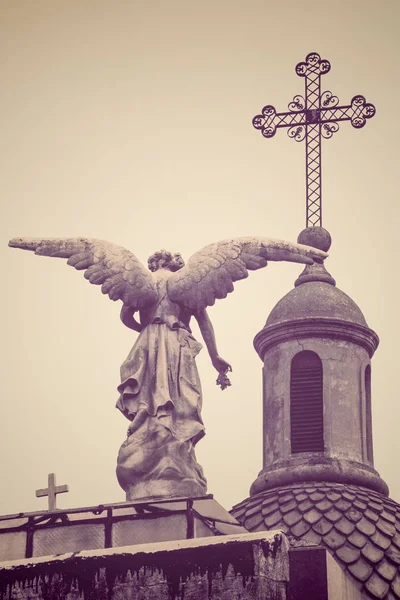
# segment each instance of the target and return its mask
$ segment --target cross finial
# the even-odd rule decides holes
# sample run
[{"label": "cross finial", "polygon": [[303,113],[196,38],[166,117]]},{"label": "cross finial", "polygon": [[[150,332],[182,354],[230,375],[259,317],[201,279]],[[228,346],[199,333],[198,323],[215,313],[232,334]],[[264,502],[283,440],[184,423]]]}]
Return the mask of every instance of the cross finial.
[{"label": "cross finial", "polygon": [[67,485],[55,486],[55,475],[56,474],[52,473],[48,475],[48,488],[36,490],[36,497],[48,496],[48,511],[56,510],[56,494],[68,492],[69,490]]},{"label": "cross finial", "polygon": [[254,116],[253,126],[261,131],[262,135],[267,138],[274,137],[277,128],[282,127],[288,128],[288,136],[298,141],[306,140],[306,227],[315,226],[322,226],[321,158],[321,136],[328,139],[339,129],[338,122],[350,120],[354,128],[362,128],[366,123],[366,119],[373,117],[376,111],[374,105],[367,103],[365,98],[360,95],[354,96],[349,105],[338,106],[339,99],[329,91],[321,92],[320,80],[322,75],[330,71],[331,66],[328,60],[322,59],[319,54],[314,52],[307,55],[305,62],[301,62],[296,65],[296,74],[305,79],[305,96],[296,95],[288,105],[289,112],[277,113],[274,106],[268,105],[262,109],[262,114]]}]

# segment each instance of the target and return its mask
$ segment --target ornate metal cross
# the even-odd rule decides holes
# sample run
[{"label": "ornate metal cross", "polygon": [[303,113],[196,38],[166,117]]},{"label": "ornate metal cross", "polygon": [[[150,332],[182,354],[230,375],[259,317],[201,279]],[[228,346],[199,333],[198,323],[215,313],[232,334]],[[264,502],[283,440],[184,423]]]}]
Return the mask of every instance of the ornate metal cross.
[{"label": "ornate metal cross", "polygon": [[55,486],[55,475],[56,474],[52,473],[48,475],[48,488],[44,489],[40,489],[36,491],[36,497],[48,496],[48,511],[56,510],[56,494],[68,492],[69,490],[67,485]]},{"label": "ornate metal cross", "polygon": [[288,104],[289,112],[277,113],[274,106],[268,105],[263,108],[261,115],[256,115],[253,120],[253,126],[261,131],[262,135],[267,138],[274,137],[277,128],[282,127],[288,128],[288,136],[298,141],[306,140],[306,227],[313,226],[322,226],[321,183],[321,137],[330,138],[339,128],[339,122],[350,120],[353,127],[360,129],[366,124],[366,119],[373,117],[376,111],[374,105],[367,103],[363,96],[357,95],[353,97],[350,104],[346,106],[338,106],[339,99],[329,91],[321,92],[320,80],[322,75],[330,71],[331,66],[328,60],[322,59],[318,53],[309,53],[304,61],[296,64],[296,74],[305,78],[305,97],[298,95],[294,96],[293,101]]}]

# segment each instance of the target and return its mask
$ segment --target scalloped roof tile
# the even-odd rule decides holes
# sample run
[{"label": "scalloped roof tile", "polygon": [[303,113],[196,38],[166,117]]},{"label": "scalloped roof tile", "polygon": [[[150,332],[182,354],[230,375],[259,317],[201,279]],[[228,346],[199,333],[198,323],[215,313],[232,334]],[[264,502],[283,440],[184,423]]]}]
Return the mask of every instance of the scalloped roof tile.
[{"label": "scalloped roof tile", "polygon": [[[252,531],[255,523],[258,529],[282,529],[294,545],[322,545],[328,550],[348,575],[361,590],[365,598],[372,600],[400,600],[400,505],[392,500],[374,491],[352,485],[321,482],[322,483],[297,483],[261,493],[236,505],[231,511],[238,521]],[[261,519],[257,518],[257,506]]]}]

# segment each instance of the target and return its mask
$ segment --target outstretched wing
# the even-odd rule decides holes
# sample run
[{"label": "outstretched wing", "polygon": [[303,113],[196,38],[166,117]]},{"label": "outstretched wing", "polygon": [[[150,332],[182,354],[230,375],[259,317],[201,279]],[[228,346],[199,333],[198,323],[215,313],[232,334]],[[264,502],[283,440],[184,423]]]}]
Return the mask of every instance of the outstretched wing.
[{"label": "outstretched wing", "polygon": [[102,240],[82,238],[14,238],[9,242],[9,246],[33,251],[38,255],[54,257],[67,258],[67,263],[79,270],[85,270],[84,276],[90,283],[102,286],[101,291],[115,301],[120,299],[127,305],[135,309],[151,304],[158,298],[151,275],[134,254],[122,247]]},{"label": "outstretched wing", "polygon": [[235,289],[232,282],[248,277],[248,270],[256,270],[266,266],[269,261],[285,261],[312,264],[314,259],[321,261],[328,255],[324,252],[307,246],[282,241],[258,237],[246,237],[226,240],[209,245],[194,254],[189,260],[186,266],[172,275],[168,281],[168,296],[174,301],[192,310],[199,310],[214,304],[216,299],[224,298]]}]

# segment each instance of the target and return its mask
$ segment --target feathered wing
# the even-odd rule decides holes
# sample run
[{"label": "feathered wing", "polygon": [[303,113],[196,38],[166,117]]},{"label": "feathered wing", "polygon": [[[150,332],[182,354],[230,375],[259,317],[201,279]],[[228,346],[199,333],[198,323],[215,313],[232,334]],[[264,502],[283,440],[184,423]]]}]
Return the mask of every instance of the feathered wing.
[{"label": "feathered wing", "polygon": [[256,270],[266,266],[269,260],[296,262],[307,264],[313,264],[313,259],[322,260],[328,255],[317,249],[302,245],[259,237],[245,237],[221,241],[207,246],[193,255],[189,260],[186,266],[173,274],[168,281],[168,296],[174,301],[192,310],[199,310],[214,304],[216,299],[224,298],[234,290],[233,282],[248,277],[248,270]]},{"label": "feathered wing", "polygon": [[79,270],[85,270],[84,276],[90,283],[101,286],[101,290],[104,294],[108,294],[111,300],[122,300],[126,305],[136,309],[152,304],[157,298],[157,293],[154,286],[151,273],[146,269],[135,255],[121,246],[102,240],[82,238],[14,238],[9,242],[9,246],[33,251],[38,255],[54,257],[67,258],[67,263]]}]

